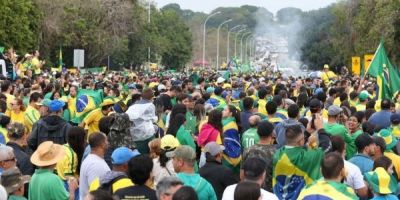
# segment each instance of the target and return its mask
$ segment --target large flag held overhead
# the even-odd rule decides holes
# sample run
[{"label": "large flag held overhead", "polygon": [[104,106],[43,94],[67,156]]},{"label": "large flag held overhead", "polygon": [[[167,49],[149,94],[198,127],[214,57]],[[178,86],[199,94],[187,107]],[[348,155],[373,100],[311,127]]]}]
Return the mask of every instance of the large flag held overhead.
[{"label": "large flag held overhead", "polygon": [[400,89],[400,75],[398,68],[392,65],[387,55],[385,50],[383,40],[380,44],[369,66],[367,66],[367,74],[368,74],[377,79],[377,83],[379,87],[379,94],[378,99],[392,99],[394,94]]}]

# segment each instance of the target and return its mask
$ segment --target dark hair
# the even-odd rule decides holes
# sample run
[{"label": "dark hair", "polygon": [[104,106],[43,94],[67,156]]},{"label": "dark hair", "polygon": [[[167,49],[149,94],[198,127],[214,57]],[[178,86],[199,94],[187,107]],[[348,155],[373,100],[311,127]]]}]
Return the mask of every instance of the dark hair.
[{"label": "dark hair", "polygon": [[170,123],[168,128],[166,132],[166,134],[169,134],[174,136],[175,137],[180,127],[184,124],[186,120],[186,116],[184,114],[180,113],[179,114],[170,119]]},{"label": "dark hair", "polygon": [[276,113],[277,111],[277,106],[276,102],[272,101],[269,101],[266,105],[266,110],[269,115],[272,115]]},{"label": "dark hair", "polygon": [[259,136],[261,138],[270,136],[273,132],[274,131],[274,127],[273,124],[268,121],[262,121],[258,123],[257,132],[257,133]]},{"label": "dark hair", "polygon": [[330,97],[331,97],[337,93],[337,92],[336,88],[331,88],[328,93]]},{"label": "dark hair", "polygon": [[374,142],[370,135],[366,133],[362,133],[364,134],[361,134],[356,138],[355,143],[356,148],[357,146],[357,151],[360,152],[362,152],[365,148],[365,147],[369,146],[369,145],[374,143]]},{"label": "dark hair", "polygon": [[105,133],[98,132],[94,132],[96,133],[92,133],[89,137],[89,144],[91,148],[92,149],[100,147],[104,142],[105,144],[105,142],[107,138],[104,134]]},{"label": "dark hair", "polygon": [[381,109],[384,110],[389,110],[390,109],[391,101],[388,99],[382,99],[381,104]]},{"label": "dark hair", "polygon": [[342,137],[337,135],[333,136],[330,137],[332,147],[331,150],[333,152],[337,152],[341,154],[342,153],[345,151],[345,143]]},{"label": "dark hair", "polygon": [[307,101],[308,97],[307,93],[303,92],[299,94],[297,100],[297,104],[299,108],[306,107],[307,105]]},{"label": "dark hair", "polygon": [[11,118],[5,115],[0,115],[0,126],[4,127],[2,128],[7,128],[7,125],[11,122]]},{"label": "dark hair", "polygon": [[325,155],[321,162],[321,172],[324,178],[327,179],[332,179],[337,178],[344,167],[344,163],[343,159],[340,154],[333,152],[332,152]]},{"label": "dark hair", "polygon": [[357,120],[360,125],[365,117],[365,113],[362,111],[358,111],[356,112],[351,116],[354,116]]},{"label": "dark hair", "polygon": [[61,98],[62,96],[62,95],[60,91],[56,90],[57,91],[52,92],[50,99],[50,100],[54,100],[54,97],[57,92]]},{"label": "dark hair", "polygon": [[114,200],[114,199],[110,193],[104,190],[98,189],[99,190],[91,191],[90,194],[91,195],[93,199],[91,200]]},{"label": "dark hair", "polygon": [[[7,109],[7,105],[6,101],[2,100],[0,100],[0,112],[5,113]],[[0,94],[2,94],[1,92]]]},{"label": "dark hair", "polygon": [[220,110],[214,109],[208,115],[208,124],[209,124],[216,129],[220,131],[221,134],[223,130],[222,119],[222,112]]},{"label": "dark hair", "polygon": [[232,117],[234,117],[237,124],[241,123],[240,122],[240,112],[236,107],[232,105],[228,105],[228,108],[231,113],[232,113]]},{"label": "dark hair", "polygon": [[287,110],[288,116],[290,118],[294,118],[298,117],[299,113],[299,109],[298,105],[294,104],[293,104],[289,106]]},{"label": "dark hair", "polygon": [[355,91],[352,91],[349,95],[350,99],[353,100],[357,98],[359,94]]},{"label": "dark hair", "polygon": [[174,118],[175,118],[176,115],[181,114],[186,114],[187,110],[186,106],[183,104],[175,104],[177,105],[173,106],[172,111],[171,109],[170,120]]},{"label": "dark hair", "polygon": [[153,90],[149,88],[147,88],[143,90],[142,94],[142,98],[148,100],[150,100],[154,97]]},{"label": "dark hair", "polygon": [[234,191],[234,200],[257,200],[260,198],[261,194],[260,185],[257,184],[257,183],[245,181],[243,182],[238,183]]},{"label": "dark hair", "polygon": [[188,186],[184,186],[175,192],[172,198],[172,200],[198,200],[198,196],[196,192],[192,187]]},{"label": "dark hair", "polygon": [[132,158],[128,163],[128,175],[135,185],[144,185],[149,178],[153,168],[153,162],[151,158],[147,155],[146,154],[142,154]]},{"label": "dark hair", "polygon": [[67,141],[70,146],[76,154],[78,158],[78,162],[77,169],[78,175],[79,173],[83,155],[84,154],[86,138],[86,134],[85,130],[82,127],[74,126],[70,128],[67,133]]},{"label": "dark hair", "polygon": [[348,96],[347,93],[341,93],[339,97],[339,98],[341,102],[348,100]]},{"label": "dark hair", "polygon": [[206,115],[206,111],[205,110],[204,104],[196,104],[193,111],[194,116],[196,116],[197,121],[200,121],[202,118],[203,117]]},{"label": "dark hair", "polygon": [[367,121],[366,121],[362,123],[362,128],[363,132],[369,134],[369,135],[373,135],[374,133],[375,125]]},{"label": "dark hair", "polygon": [[366,106],[366,110],[369,109],[374,109],[375,107],[376,101],[375,100],[371,100],[367,102]]},{"label": "dark hair", "polygon": [[102,117],[99,122],[99,130],[105,134],[108,135],[110,132],[110,128],[114,121],[114,117],[110,116],[104,116],[106,117]]},{"label": "dark hair", "polygon": [[265,98],[267,94],[267,90],[265,88],[261,88],[258,92],[258,95],[259,99],[265,99]]},{"label": "dark hair", "polygon": [[392,161],[387,157],[386,156],[382,156],[374,160],[373,169],[374,170],[379,167],[383,167],[386,170],[388,170],[391,165],[392,165]]},{"label": "dark hair", "polygon": [[38,102],[39,99],[43,99],[43,97],[40,93],[36,92],[33,92],[30,96],[29,102],[31,103],[34,102]]},{"label": "dark hair", "polygon": [[254,99],[250,97],[245,97],[243,100],[243,104],[244,110],[251,110],[253,107],[254,103]]},{"label": "dark hair", "polygon": [[6,92],[11,85],[11,82],[8,80],[4,80],[1,85],[1,92]]},{"label": "dark hair", "polygon": [[272,100],[272,101],[276,103],[277,107],[278,106],[282,105],[283,101],[283,100],[282,96],[278,95],[275,95]]},{"label": "dark hair", "polygon": [[303,133],[302,129],[300,125],[291,125],[293,126],[289,126],[286,130],[285,135],[287,143],[289,144],[295,141],[299,136],[299,135],[303,134]]}]

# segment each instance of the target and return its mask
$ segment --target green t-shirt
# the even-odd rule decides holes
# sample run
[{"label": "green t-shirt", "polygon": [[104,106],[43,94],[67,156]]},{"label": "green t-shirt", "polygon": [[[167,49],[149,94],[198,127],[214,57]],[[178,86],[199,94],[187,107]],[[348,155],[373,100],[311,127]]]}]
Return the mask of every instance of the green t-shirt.
[{"label": "green t-shirt", "polygon": [[186,114],[186,118],[185,129],[191,133],[191,134],[195,134],[196,132],[197,121],[196,117],[191,113],[193,112],[187,111]]},{"label": "green t-shirt", "polygon": [[247,149],[256,144],[258,144],[260,140],[259,136],[257,132],[257,128],[251,128],[249,129],[243,133],[242,138],[242,147],[245,149]]},{"label": "green t-shirt", "polygon": [[348,159],[352,157],[356,152],[356,148],[352,139],[349,133],[348,132],[347,128],[343,125],[336,123],[331,124],[329,123],[325,123],[324,126],[325,131],[329,134],[333,136],[337,135],[342,137],[344,141],[346,144],[346,159]]},{"label": "green t-shirt", "polygon": [[54,174],[52,170],[46,169],[36,169],[36,170],[31,179],[29,186],[29,200],[51,200],[55,199],[60,200],[68,200],[69,198],[69,194],[66,189],[65,190],[64,184],[62,181],[58,176]]},{"label": "green t-shirt", "polygon": [[194,151],[196,151],[196,144],[195,144],[193,139],[189,131],[186,130],[183,125],[178,129],[176,136],[176,137],[181,145],[187,145],[193,148]]},{"label": "green t-shirt", "polygon": [[24,196],[20,196],[10,195],[8,198],[8,200],[27,200]]}]

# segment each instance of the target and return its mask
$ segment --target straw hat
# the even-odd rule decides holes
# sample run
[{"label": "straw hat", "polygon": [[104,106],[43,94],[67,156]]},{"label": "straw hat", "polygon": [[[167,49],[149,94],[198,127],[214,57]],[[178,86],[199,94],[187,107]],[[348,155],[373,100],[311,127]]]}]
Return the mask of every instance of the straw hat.
[{"label": "straw hat", "polygon": [[38,148],[33,154],[31,158],[31,162],[35,165],[41,167],[50,166],[55,164],[60,160],[64,158],[65,153],[63,148],[61,145],[53,143],[52,141],[47,141],[42,143],[41,143]]}]

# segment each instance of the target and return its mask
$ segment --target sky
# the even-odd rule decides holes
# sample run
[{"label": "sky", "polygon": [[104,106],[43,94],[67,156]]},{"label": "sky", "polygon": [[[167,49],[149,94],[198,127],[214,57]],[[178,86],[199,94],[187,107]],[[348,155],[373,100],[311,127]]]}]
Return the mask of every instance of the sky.
[{"label": "sky", "polygon": [[157,5],[158,7],[162,7],[170,3],[178,3],[182,9],[189,9],[195,11],[199,11],[209,13],[214,9],[220,7],[239,7],[242,5],[252,5],[260,7],[264,7],[271,12],[275,13],[282,8],[289,7],[294,7],[302,9],[303,11],[307,11],[325,7],[337,1],[338,0],[153,0]]}]

